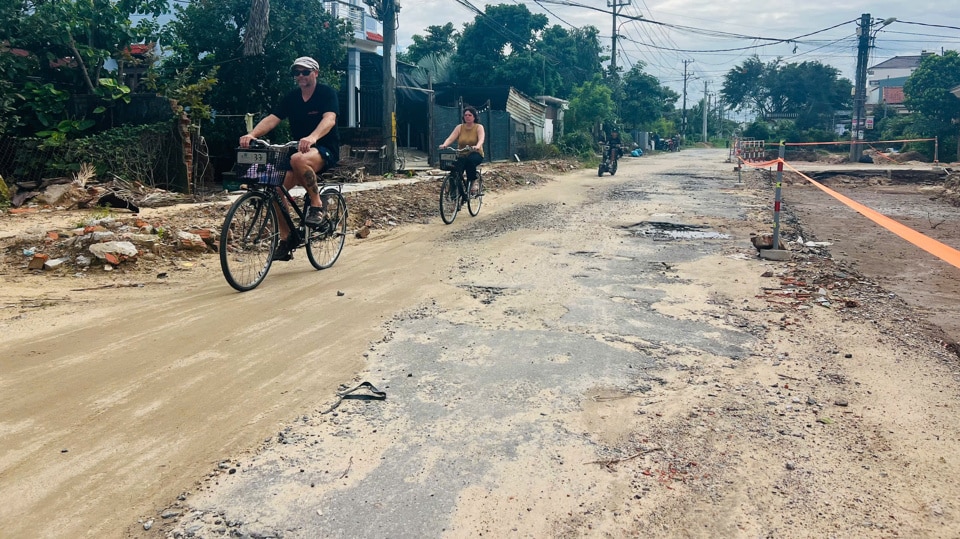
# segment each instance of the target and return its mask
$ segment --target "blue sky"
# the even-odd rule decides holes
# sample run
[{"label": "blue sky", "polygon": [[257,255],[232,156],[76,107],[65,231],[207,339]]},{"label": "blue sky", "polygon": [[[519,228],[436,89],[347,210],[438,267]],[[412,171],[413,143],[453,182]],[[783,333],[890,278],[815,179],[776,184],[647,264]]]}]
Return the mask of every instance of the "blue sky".
[{"label": "blue sky", "polygon": [[[697,99],[702,96],[705,81],[710,92],[718,91],[724,74],[756,53],[765,62],[781,57],[788,62],[819,61],[837,68],[844,77],[854,81],[857,55],[857,28],[862,13],[870,14],[877,22],[894,17],[899,20],[877,30],[869,66],[898,55],[918,55],[922,51],[960,50],[960,2],[920,0],[902,1],[887,0],[830,2],[819,0],[800,2],[737,0],[710,3],[699,0],[630,0],[617,11],[623,15],[642,18],[650,22],[638,22],[618,16],[618,65],[628,69],[639,61],[645,64],[645,70],[679,92],[683,87],[685,59],[687,63],[687,92]],[[486,4],[514,3],[526,5],[530,11],[547,15],[551,23],[567,27],[595,26],[599,29],[601,44],[609,49],[614,21],[607,0],[509,0],[481,2],[470,0],[400,0],[398,43],[401,49],[411,43],[413,34],[425,35],[427,26],[452,22],[458,29],[475,18],[471,5],[482,11]],[[794,42],[763,46],[771,40],[799,38]]]}]

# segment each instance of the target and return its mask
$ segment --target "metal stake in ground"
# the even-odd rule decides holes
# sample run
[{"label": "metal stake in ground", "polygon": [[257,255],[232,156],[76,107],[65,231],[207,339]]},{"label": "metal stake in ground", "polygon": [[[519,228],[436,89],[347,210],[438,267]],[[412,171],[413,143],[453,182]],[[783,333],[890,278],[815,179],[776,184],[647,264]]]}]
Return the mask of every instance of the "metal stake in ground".
[{"label": "metal stake in ground", "polygon": [[771,260],[786,260],[790,259],[790,255],[789,251],[780,249],[780,219],[783,166],[785,153],[785,144],[781,139],[779,147],[775,189],[774,224],[772,243],[770,249],[760,251],[760,257]]}]

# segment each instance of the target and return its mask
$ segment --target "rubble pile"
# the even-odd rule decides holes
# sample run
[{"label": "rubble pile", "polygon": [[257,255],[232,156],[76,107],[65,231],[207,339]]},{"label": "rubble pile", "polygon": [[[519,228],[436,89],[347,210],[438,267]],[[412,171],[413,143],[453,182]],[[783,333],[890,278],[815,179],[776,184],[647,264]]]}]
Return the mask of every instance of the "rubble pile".
[{"label": "rubble pile", "polygon": [[944,189],[939,196],[949,203],[954,206],[960,206],[960,172],[954,171],[950,171],[946,177],[943,184]]},{"label": "rubble pile", "polygon": [[[184,195],[120,181],[95,184],[76,179],[65,183],[52,182],[32,196],[27,204],[7,210],[10,218],[20,214],[86,209],[90,211],[69,227],[55,228],[39,225],[31,230],[0,242],[3,265],[24,270],[49,271],[66,274],[81,274],[118,269],[147,270],[171,256],[193,258],[217,252],[219,231],[228,206],[227,197],[219,195],[220,203],[188,204],[160,220],[149,222],[140,216],[140,208],[165,206],[187,201]],[[349,229],[366,229],[365,238],[371,229],[383,229],[407,223],[424,223],[437,214],[440,181],[447,173],[437,170],[424,172],[427,178],[416,183],[348,193]],[[581,167],[576,161],[551,160],[534,162],[489,164],[482,167],[486,191],[510,190],[543,183],[553,174]]]},{"label": "rubble pile", "polygon": [[[111,271],[119,267],[127,267],[158,260],[174,252],[187,257],[214,252],[218,249],[219,227],[208,224],[182,228],[160,222],[150,223],[136,216],[121,218],[105,216],[92,217],[69,228],[59,229],[37,228],[17,235],[4,249],[6,264],[30,270],[54,270],[65,273],[83,273],[93,270]],[[222,219],[222,215],[211,215],[211,220]],[[208,207],[213,214],[220,213],[212,207]]]},{"label": "rubble pile", "polygon": [[776,273],[769,271],[761,276],[775,278],[778,283],[774,286],[766,286],[762,288],[762,295],[769,303],[781,306],[785,309],[805,310],[815,306],[837,309],[856,309],[865,301],[873,301],[888,296],[886,292],[877,285],[850,271],[839,268],[831,258],[811,257],[804,262],[788,264],[784,269]]}]

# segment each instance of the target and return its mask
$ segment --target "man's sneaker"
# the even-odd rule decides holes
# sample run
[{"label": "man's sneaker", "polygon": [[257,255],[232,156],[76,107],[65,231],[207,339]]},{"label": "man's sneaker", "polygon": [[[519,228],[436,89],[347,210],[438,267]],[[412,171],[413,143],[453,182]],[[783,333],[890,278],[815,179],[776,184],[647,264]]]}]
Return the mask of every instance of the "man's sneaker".
[{"label": "man's sneaker", "polygon": [[317,231],[323,234],[330,234],[334,229],[334,223],[328,218],[324,217],[321,223],[316,227]]},{"label": "man's sneaker", "polygon": [[316,227],[321,225],[325,220],[323,213],[321,208],[311,206],[308,210],[304,222],[308,225],[312,227]]},{"label": "man's sneaker", "polygon": [[289,261],[293,259],[293,252],[289,244],[287,239],[281,239],[278,243],[273,255],[273,261]]}]

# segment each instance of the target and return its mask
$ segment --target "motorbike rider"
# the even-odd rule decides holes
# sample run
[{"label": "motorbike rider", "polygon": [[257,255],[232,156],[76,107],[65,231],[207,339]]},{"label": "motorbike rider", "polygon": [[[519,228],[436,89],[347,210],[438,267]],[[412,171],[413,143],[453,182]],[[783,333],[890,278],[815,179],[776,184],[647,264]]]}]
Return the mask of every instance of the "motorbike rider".
[{"label": "motorbike rider", "polygon": [[618,128],[613,128],[608,136],[603,140],[601,140],[604,146],[604,158],[607,159],[613,160],[614,158],[610,150],[616,150],[616,157],[617,159],[623,156],[622,140],[620,136]]}]

